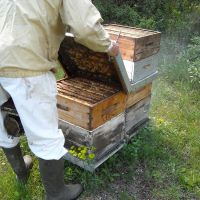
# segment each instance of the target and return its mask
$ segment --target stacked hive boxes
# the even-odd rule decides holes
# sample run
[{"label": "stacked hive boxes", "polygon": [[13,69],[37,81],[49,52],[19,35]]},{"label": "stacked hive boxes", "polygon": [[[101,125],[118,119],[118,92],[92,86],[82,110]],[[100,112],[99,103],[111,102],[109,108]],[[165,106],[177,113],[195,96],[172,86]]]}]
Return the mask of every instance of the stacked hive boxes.
[{"label": "stacked hive boxes", "polygon": [[59,121],[60,127],[64,132],[66,139],[66,147],[69,148],[72,146],[85,146],[89,149],[95,149],[95,159],[89,163],[67,154],[66,159],[88,170],[92,171],[121,148],[134,134],[136,129],[148,120],[148,112],[149,108],[152,82],[157,75],[155,54],[159,51],[160,41],[160,33],[147,30],[120,26],[116,25],[109,25],[105,27],[113,40],[118,40],[121,54],[114,58],[110,58],[106,53],[100,53],[94,52],[83,46],[75,42],[73,37],[67,36],[61,45],[59,52],[59,59],[69,77],[57,81],[58,93],[58,103]]},{"label": "stacked hive boxes", "polygon": [[120,47],[120,50],[129,80],[125,82],[128,94],[127,95],[125,117],[125,136],[129,141],[131,137],[134,136],[136,129],[148,120],[148,113],[150,105],[151,95],[152,81],[156,78],[157,74],[157,54],[160,48],[160,41],[161,33],[159,32],[137,28],[126,27],[117,25],[109,25],[105,27],[108,32],[113,40],[117,39]]}]

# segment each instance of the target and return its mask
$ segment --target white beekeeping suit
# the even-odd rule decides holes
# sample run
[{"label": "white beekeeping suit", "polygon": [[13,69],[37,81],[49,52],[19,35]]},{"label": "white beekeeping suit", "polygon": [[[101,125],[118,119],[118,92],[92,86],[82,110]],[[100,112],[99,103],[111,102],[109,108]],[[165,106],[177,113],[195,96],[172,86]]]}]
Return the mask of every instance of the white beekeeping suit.
[{"label": "white beekeeping suit", "polygon": [[24,77],[37,75],[46,72],[55,67],[55,63],[59,46],[64,37],[64,33],[67,28],[74,34],[76,41],[95,51],[104,52],[108,51],[111,42],[108,35],[101,26],[102,19],[100,13],[91,2],[90,0],[43,0],[45,1],[37,0],[32,1],[30,0],[0,0],[0,76],[13,77]]},{"label": "white beekeeping suit", "polygon": [[[100,14],[90,0],[0,0],[0,101],[1,105],[11,96],[21,119],[29,145],[34,154],[40,158],[48,160],[54,159],[58,161],[67,151],[64,147],[64,137],[62,133],[58,128],[58,121],[56,103],[56,96],[57,92],[56,85],[56,80],[50,70],[56,66],[57,54],[61,41],[63,40],[66,29],[73,33],[76,41],[95,51],[103,52],[107,52],[112,45],[108,35],[104,30],[100,23],[102,19]],[[9,138],[3,125],[3,117],[0,110],[0,146],[6,148],[11,148],[17,145],[19,138]]]}]

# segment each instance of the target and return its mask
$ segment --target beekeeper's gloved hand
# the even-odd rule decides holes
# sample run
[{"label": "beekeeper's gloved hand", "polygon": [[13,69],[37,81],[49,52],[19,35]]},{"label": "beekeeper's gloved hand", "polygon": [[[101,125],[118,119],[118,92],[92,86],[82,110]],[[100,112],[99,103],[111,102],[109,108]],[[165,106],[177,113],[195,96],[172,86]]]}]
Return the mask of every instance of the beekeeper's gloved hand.
[{"label": "beekeeper's gloved hand", "polygon": [[111,56],[117,56],[119,52],[119,44],[114,41],[113,40],[108,50],[108,55]]}]

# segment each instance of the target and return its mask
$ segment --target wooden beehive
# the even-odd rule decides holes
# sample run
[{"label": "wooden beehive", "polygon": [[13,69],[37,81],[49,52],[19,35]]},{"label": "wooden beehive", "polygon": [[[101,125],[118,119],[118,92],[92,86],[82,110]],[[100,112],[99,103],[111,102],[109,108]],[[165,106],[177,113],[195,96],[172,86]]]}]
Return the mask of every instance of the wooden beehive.
[{"label": "wooden beehive", "polygon": [[[92,130],[103,124],[124,111],[126,106],[126,101],[130,101],[131,95],[127,95],[122,91],[130,92],[139,90],[147,84],[151,83],[158,73],[153,62],[154,61],[153,57],[146,58],[144,61],[140,61],[133,63],[128,63],[122,60],[119,55],[116,60],[110,59],[106,53],[100,53],[94,52],[83,46],[75,42],[73,37],[68,36],[62,43],[59,52],[59,59],[66,72],[68,77],[57,82],[58,90],[58,108],[59,118],[79,126],[88,130]],[[125,36],[121,36],[122,40]],[[131,74],[133,70],[135,74]]]},{"label": "wooden beehive", "polygon": [[88,130],[92,130],[103,124],[117,115],[123,112],[125,108],[126,95],[114,86],[108,86],[100,82],[94,81],[79,77],[69,78],[61,80],[57,82],[58,94],[57,101],[58,99],[58,104],[57,104],[59,116],[60,119],[67,121]]},{"label": "wooden beehive", "polygon": [[148,115],[150,104],[150,96],[143,98],[148,93],[144,92],[148,88],[143,88],[142,90],[138,91],[137,96],[140,97],[135,100],[132,106],[126,108],[124,112],[108,121],[102,125],[95,129],[90,131],[75,125],[63,120],[59,120],[59,127],[62,129],[66,139],[65,146],[68,150],[71,146],[77,146],[75,147],[84,146],[89,148],[92,147],[95,149],[95,156],[94,160],[88,162],[88,160],[82,160],[69,154],[65,155],[65,159],[87,170],[92,172],[100,165],[104,162],[110,157],[122,148],[125,144],[127,142],[137,133],[138,129],[148,121]]},{"label": "wooden beehive", "polygon": [[116,25],[114,24],[112,25],[106,25],[105,28],[108,32],[110,35],[112,40],[118,40],[119,45],[123,60],[127,60],[135,62],[148,57],[152,55],[157,54],[160,48],[160,42],[161,34],[160,32],[144,29],[132,27]]},{"label": "wooden beehive", "polygon": [[59,52],[59,59],[67,73],[68,77],[57,82],[58,94],[58,111],[60,119],[74,124],[88,130],[92,130],[103,124],[124,111],[126,102],[126,94],[122,90],[115,67],[114,62],[109,60],[107,53],[96,53],[81,45],[76,43],[73,37],[66,37],[61,46]]},{"label": "wooden beehive", "polygon": [[[136,51],[133,47],[136,43],[134,37],[127,31],[131,28],[124,27],[124,32],[130,35],[123,34],[119,37],[120,45],[123,45],[124,40],[128,38],[134,43],[129,43],[132,47],[128,50],[132,51],[132,57],[124,57],[125,52],[122,59],[121,54],[111,60],[106,53],[100,53],[94,52],[85,47],[75,42],[73,37],[66,37],[61,46],[59,52],[59,59],[69,77],[57,81],[58,93],[59,127],[63,130],[66,140],[65,146],[69,148],[73,145],[77,147],[82,146],[91,147],[95,147],[95,159],[89,163],[67,154],[65,158],[71,162],[88,170],[93,171],[101,164],[116,152],[123,147],[126,141],[129,141],[139,127],[143,125],[148,119],[152,82],[155,78],[157,73],[154,55],[159,49],[142,53],[140,58]],[[142,40],[146,43],[148,38],[152,39],[150,31],[140,37],[144,36]],[[158,45],[159,41],[159,33],[154,33]],[[142,45],[136,47],[141,48],[141,52],[145,51]],[[139,35],[136,41],[139,42]],[[152,46],[149,42],[147,46]],[[136,60],[133,59],[135,54]]]}]

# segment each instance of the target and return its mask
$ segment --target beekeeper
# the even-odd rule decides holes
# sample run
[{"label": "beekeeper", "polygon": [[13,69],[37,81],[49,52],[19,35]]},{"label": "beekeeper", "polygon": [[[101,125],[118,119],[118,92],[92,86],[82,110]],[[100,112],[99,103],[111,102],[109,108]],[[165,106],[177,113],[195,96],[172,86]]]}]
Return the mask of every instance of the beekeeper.
[{"label": "beekeeper", "polygon": [[[59,46],[64,37],[66,30],[74,34],[76,41],[95,51],[102,52],[107,52],[112,56],[117,55],[119,50],[118,45],[110,40],[108,35],[101,25],[102,19],[100,14],[90,0],[47,0],[43,1],[39,0],[32,1],[22,0],[0,0],[0,106],[7,101],[9,97],[12,97],[25,131],[30,149],[39,159],[40,172],[46,193],[46,199],[51,200],[64,200],[75,199],[82,191],[82,187],[80,184],[72,185],[65,185],[63,177],[64,171],[64,162],[62,158],[68,151],[64,147],[64,137],[62,131],[58,129],[58,120],[56,104],[56,97],[57,91],[56,84],[56,80],[51,70],[55,68],[58,55]],[[10,137],[7,132],[4,126],[4,118],[0,110],[0,145],[17,176],[18,180],[25,182],[31,162],[30,157],[23,157],[20,149],[18,137]]]}]

